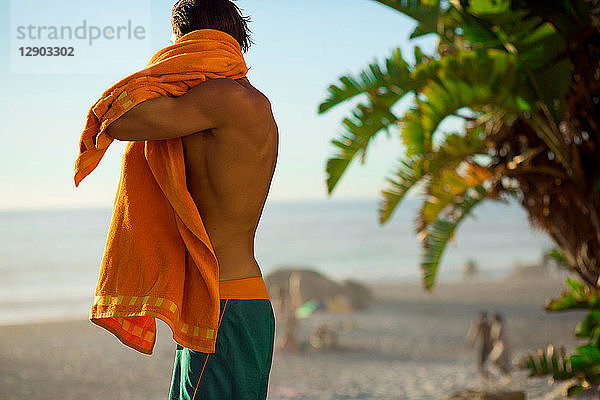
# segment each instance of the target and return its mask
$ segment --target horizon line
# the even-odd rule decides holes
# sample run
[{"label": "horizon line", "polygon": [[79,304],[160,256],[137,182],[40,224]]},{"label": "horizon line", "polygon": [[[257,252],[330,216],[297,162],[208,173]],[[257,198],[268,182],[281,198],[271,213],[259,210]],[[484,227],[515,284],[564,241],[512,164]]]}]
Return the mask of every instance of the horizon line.
[{"label": "horizon line", "polygon": [[[327,197],[285,198],[267,199],[265,206],[269,203],[283,204],[284,203],[327,203],[368,202],[377,202],[381,199],[377,197],[355,196],[345,196],[343,197]],[[82,204],[76,204],[72,205],[64,204],[59,205],[43,206],[10,207],[0,209],[0,213],[44,211],[66,211],[112,209],[115,204],[105,204],[107,205],[93,204],[88,205]]]}]

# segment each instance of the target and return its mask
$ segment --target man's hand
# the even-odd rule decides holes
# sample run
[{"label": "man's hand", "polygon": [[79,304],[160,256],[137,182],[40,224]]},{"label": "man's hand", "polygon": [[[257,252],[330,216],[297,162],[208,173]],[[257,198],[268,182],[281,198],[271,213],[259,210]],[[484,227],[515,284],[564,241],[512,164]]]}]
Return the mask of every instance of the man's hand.
[{"label": "man's hand", "polygon": [[262,96],[258,96],[253,92],[234,80],[230,79],[211,79],[196,86],[180,97],[169,97],[163,96],[142,102],[134,107],[108,126],[106,131],[112,137],[118,140],[129,141],[159,140],[180,137],[211,129],[218,129],[231,125],[242,126],[253,123],[265,111],[270,111],[270,103]]}]

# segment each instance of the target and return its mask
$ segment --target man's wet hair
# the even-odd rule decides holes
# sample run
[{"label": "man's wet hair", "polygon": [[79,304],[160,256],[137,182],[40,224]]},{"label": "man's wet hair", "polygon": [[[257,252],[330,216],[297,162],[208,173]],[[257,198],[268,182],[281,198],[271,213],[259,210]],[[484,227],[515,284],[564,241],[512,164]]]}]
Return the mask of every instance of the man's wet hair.
[{"label": "man's wet hair", "polygon": [[173,7],[171,21],[174,35],[178,38],[197,29],[214,29],[227,33],[237,40],[240,45],[242,51],[246,52],[252,43],[250,36],[251,31],[248,27],[251,18],[242,15],[240,8],[230,0],[178,0]]}]

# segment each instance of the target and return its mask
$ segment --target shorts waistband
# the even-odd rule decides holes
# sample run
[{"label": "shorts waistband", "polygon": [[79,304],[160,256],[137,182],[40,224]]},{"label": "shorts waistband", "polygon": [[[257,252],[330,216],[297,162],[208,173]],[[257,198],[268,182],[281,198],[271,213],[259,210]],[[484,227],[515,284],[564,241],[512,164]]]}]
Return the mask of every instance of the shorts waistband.
[{"label": "shorts waistband", "polygon": [[230,280],[219,281],[219,295],[221,299],[242,299],[240,300],[249,299],[270,299],[267,287],[262,276],[256,276],[258,277],[253,277]]}]

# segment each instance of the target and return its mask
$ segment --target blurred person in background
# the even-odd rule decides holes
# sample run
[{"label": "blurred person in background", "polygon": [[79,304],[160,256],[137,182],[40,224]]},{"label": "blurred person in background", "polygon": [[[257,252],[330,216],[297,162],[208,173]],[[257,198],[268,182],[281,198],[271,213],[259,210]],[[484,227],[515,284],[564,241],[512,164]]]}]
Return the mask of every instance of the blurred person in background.
[{"label": "blurred person in background", "polygon": [[491,338],[491,328],[489,319],[486,311],[481,311],[478,318],[473,322],[466,336],[466,345],[471,348],[475,347],[477,344],[477,366],[480,374],[486,381],[489,377],[489,374],[486,365],[489,356],[493,346]]},{"label": "blurred person in background", "polygon": [[501,313],[496,312],[492,314],[490,329],[490,339],[492,343],[492,349],[489,356],[489,360],[495,365],[502,374],[506,376],[510,375],[511,367],[511,359],[510,348],[506,339],[506,332],[504,318]]}]

